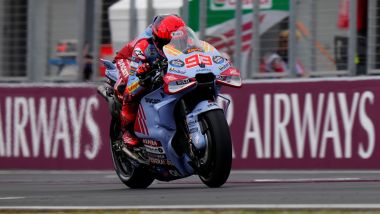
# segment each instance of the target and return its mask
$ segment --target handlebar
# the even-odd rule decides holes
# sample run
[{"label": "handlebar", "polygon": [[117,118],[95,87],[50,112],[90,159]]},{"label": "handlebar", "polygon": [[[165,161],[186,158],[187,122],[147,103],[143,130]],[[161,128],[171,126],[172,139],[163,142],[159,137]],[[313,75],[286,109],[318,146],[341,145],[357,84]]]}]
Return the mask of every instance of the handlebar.
[{"label": "handlebar", "polygon": [[137,74],[140,80],[140,85],[145,86],[149,84],[151,84],[153,88],[154,87],[157,85],[161,85],[163,80],[164,79],[162,79],[167,70],[167,59],[165,59],[158,61],[154,62],[151,66],[151,71],[148,72],[143,74]]}]

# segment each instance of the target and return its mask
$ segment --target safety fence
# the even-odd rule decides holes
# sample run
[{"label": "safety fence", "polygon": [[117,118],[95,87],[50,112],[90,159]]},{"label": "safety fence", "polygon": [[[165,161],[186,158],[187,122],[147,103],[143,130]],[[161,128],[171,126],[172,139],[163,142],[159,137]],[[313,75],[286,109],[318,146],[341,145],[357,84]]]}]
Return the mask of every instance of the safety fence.
[{"label": "safety fence", "polygon": [[379,73],[379,29],[378,25],[379,7],[377,0],[252,0],[248,1],[238,0],[111,0],[1,0],[0,5],[0,81],[95,81],[104,75],[104,69],[99,63],[99,58],[110,58],[129,40],[140,33],[151,21],[154,15],[166,13],[179,13],[193,29],[199,32],[199,36],[217,47],[239,67],[245,79],[264,78],[303,78],[308,77],[370,75]]},{"label": "safety fence", "polygon": [[26,70],[27,64],[26,60],[27,56],[27,11],[28,9],[26,0],[4,0],[0,2],[0,77],[11,77],[16,79],[26,77]]},{"label": "safety fence", "polygon": [[380,6],[378,2],[379,1],[368,1],[368,22],[367,37],[363,37],[362,39],[363,43],[367,42],[367,47],[368,47],[365,54],[367,55],[367,65],[368,73],[371,74],[380,74],[380,60],[379,37],[380,30],[379,26],[380,26],[379,18],[380,12],[379,8]]}]

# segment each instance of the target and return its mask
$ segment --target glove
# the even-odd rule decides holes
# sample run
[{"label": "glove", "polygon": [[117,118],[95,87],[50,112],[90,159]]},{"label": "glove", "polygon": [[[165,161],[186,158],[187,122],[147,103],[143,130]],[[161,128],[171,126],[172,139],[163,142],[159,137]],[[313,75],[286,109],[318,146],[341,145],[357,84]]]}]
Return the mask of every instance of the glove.
[{"label": "glove", "polygon": [[149,63],[144,63],[140,65],[137,70],[137,74],[141,75],[142,74],[150,70],[150,66]]}]

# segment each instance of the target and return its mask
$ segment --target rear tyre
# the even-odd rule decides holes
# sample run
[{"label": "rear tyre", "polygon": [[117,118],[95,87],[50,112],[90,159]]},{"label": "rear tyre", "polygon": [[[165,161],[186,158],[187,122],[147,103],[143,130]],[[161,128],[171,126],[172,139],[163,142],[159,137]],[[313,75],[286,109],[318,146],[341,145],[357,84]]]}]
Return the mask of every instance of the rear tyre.
[{"label": "rear tyre", "polygon": [[132,163],[118,146],[116,142],[120,140],[120,133],[121,135],[120,126],[120,121],[112,119],[110,129],[110,146],[111,152],[114,168],[119,178],[124,184],[130,188],[135,189],[144,189],[148,187],[154,180],[154,178],[148,170],[142,167],[137,167],[134,165]]},{"label": "rear tyre", "polygon": [[232,158],[232,149],[231,138],[229,128],[224,114],[222,110],[212,110],[200,115],[200,120],[204,129],[207,140],[207,147],[203,163],[201,163],[199,171],[199,176],[203,183],[210,187],[214,188],[222,186],[227,180],[229,176],[231,170]]}]

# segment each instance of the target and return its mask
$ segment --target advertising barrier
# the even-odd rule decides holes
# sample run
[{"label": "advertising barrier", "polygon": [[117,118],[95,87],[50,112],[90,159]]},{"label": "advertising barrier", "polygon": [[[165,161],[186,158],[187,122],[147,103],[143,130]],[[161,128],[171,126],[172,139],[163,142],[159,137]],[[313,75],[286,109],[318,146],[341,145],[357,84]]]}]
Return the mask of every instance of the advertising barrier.
[{"label": "advertising barrier", "polygon": [[[231,100],[226,116],[231,129],[233,141],[233,169],[380,169],[380,148],[376,131],[380,128],[380,79],[350,79],[345,79],[319,79],[302,81],[276,80],[245,83],[241,89],[223,88],[222,95]],[[6,84],[0,86],[0,169],[112,169],[108,138],[110,117],[106,103],[96,92],[95,86],[63,85],[28,85]],[[220,98],[220,105],[225,106],[226,102]]]},{"label": "advertising barrier", "polygon": [[377,134],[380,127],[380,79],[367,80],[349,79],[333,79],[331,80],[322,80],[294,82],[266,82],[246,84],[239,90],[225,90],[226,95],[232,98],[232,106],[227,117],[233,134],[234,154],[234,168],[243,169],[374,169],[380,169],[380,140]]},{"label": "advertising barrier", "polygon": [[108,146],[108,139],[110,118],[106,102],[98,95],[94,86],[81,87],[77,85],[62,85],[39,86],[0,85],[0,169],[10,168],[35,169],[112,169],[112,162]]}]

